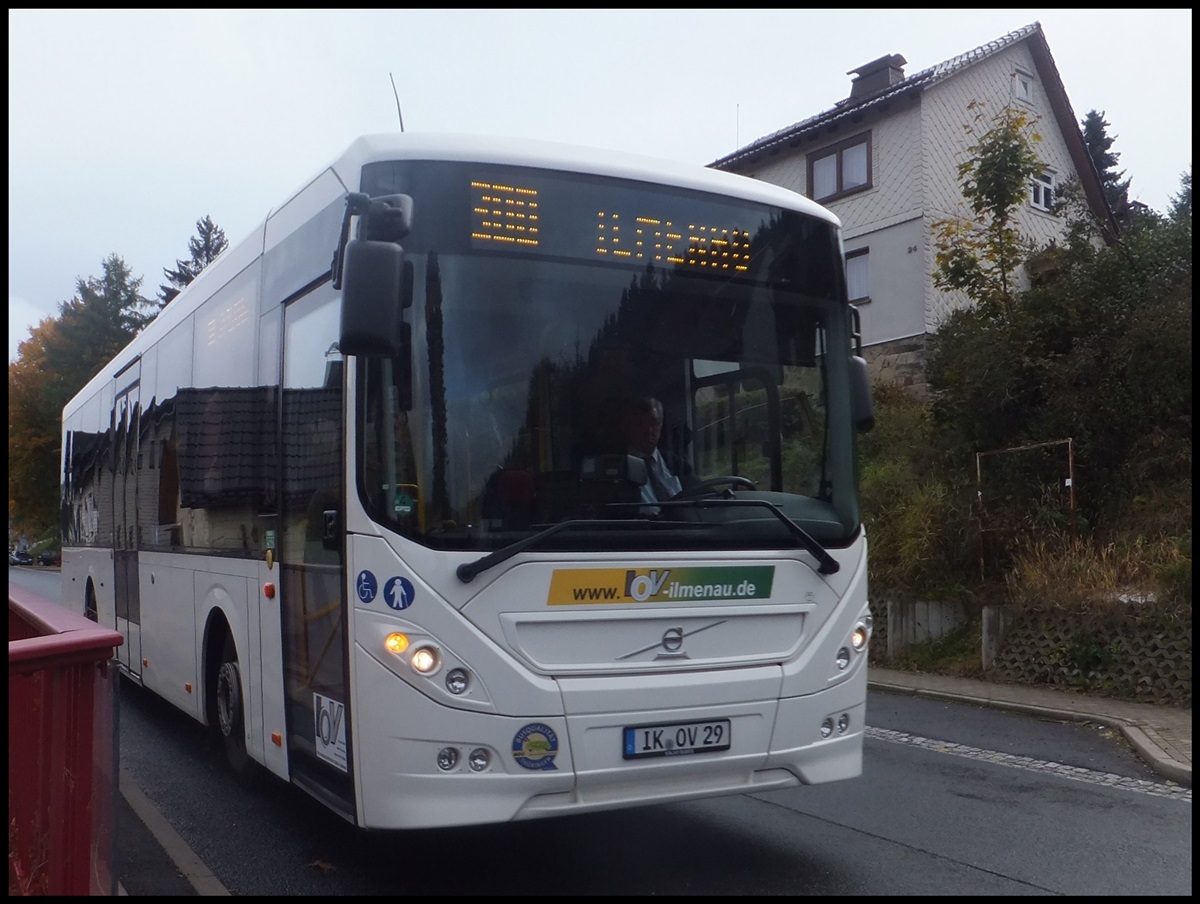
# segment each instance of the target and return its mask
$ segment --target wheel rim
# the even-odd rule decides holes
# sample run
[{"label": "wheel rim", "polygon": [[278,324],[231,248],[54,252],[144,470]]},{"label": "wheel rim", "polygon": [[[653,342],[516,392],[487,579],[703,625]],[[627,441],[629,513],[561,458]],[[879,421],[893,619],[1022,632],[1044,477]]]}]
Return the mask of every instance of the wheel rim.
[{"label": "wheel rim", "polygon": [[228,737],[232,736],[237,728],[240,717],[240,684],[238,663],[230,661],[222,664],[218,674],[217,685],[217,712],[220,729],[223,736]]}]

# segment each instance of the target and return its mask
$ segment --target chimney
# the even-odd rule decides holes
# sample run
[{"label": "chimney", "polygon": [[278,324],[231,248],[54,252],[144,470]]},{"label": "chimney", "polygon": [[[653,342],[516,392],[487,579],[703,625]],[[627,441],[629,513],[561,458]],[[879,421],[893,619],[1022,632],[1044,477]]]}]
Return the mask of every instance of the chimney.
[{"label": "chimney", "polygon": [[859,100],[886,89],[902,81],[905,77],[903,68],[906,63],[905,58],[898,54],[891,54],[865,64],[847,73],[855,76],[852,81],[852,87],[849,100],[854,101]]}]

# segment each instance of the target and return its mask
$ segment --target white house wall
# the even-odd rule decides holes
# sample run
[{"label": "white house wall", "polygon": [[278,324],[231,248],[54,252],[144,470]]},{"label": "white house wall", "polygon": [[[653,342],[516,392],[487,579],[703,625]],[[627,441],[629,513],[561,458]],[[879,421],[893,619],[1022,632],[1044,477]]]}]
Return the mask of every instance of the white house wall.
[{"label": "white house wall", "polygon": [[[1027,42],[1023,40],[959,70],[921,91],[896,97],[857,123],[846,116],[833,133],[822,127],[819,142],[803,138],[796,146],[737,172],[808,195],[807,158],[814,152],[869,130],[871,134],[872,188],[826,204],[842,221],[846,252],[869,248],[870,302],[860,305],[864,344],[886,358],[888,344],[897,343],[901,355],[919,354],[920,338],[937,330],[949,312],[970,302],[963,293],[938,291],[932,282],[936,262],[933,223],[944,218],[968,215],[959,187],[958,166],[968,159],[968,148],[989,126],[990,117],[1010,103],[1027,106],[1031,116],[1040,117],[1033,130],[1042,137],[1035,150],[1060,183],[1076,175],[1062,129],[1078,130],[1078,121],[1056,123]],[[1033,209],[1026,201],[1016,213],[1016,224],[1023,235],[1041,247],[1064,233],[1064,222],[1049,213]],[[1033,101],[1026,105],[1012,97],[1013,74],[1018,70],[1033,78]],[[964,129],[974,115],[968,104],[981,101],[984,114],[973,136]],[[1016,288],[1026,288],[1024,271],[1017,275]],[[946,61],[949,66],[963,63],[961,59]]]},{"label": "white house wall", "polygon": [[847,253],[865,248],[869,249],[869,283],[870,301],[859,304],[864,345],[871,346],[924,333],[923,287],[924,281],[923,220],[918,216],[846,237],[845,248]]},{"label": "white house wall", "polygon": [[[863,124],[871,131],[872,169],[872,188],[828,205],[842,218],[846,253],[867,248],[869,252],[868,270],[870,302],[860,305],[864,345],[870,346],[924,333],[922,245],[922,167],[919,98],[897,98],[887,117]],[[867,129],[848,127],[835,134],[838,141]]]},{"label": "white house wall", "polygon": [[848,124],[790,154],[753,169],[747,175],[808,195],[807,160],[812,153],[865,131],[871,131],[872,169],[872,188],[826,205],[842,220],[846,252],[869,248],[869,275],[871,302],[860,306],[864,345],[873,345],[925,332],[923,253],[921,191],[923,184],[919,100],[899,99],[888,117],[857,124]]}]

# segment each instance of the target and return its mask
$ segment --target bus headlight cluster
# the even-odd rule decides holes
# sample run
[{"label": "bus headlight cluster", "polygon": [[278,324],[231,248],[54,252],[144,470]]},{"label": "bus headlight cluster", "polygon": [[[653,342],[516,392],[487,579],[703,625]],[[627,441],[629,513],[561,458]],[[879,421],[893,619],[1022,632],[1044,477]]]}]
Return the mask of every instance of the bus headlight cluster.
[{"label": "bus headlight cluster", "polygon": [[[477,701],[486,698],[481,685],[476,681],[471,669],[429,637],[413,636],[401,631],[392,631],[383,638],[383,647],[400,662],[406,663],[418,675],[429,679],[442,673],[444,690],[453,697],[469,696]],[[396,671],[396,664],[391,667]]]},{"label": "bus headlight cluster", "polygon": [[410,665],[417,673],[427,676],[435,674],[442,664],[442,656],[438,647],[428,642],[424,642],[409,651],[412,644],[411,639],[405,634],[401,632],[392,632],[384,639],[384,646],[390,652],[396,655],[403,655],[408,653],[407,658]]},{"label": "bus headlight cluster", "polygon": [[[492,753],[487,747],[477,747],[470,750],[466,760],[469,769],[473,772],[479,773],[487,771],[491,765]],[[436,755],[436,763],[439,770],[446,772],[453,771],[459,764],[461,757],[460,749],[448,746],[439,749]]]},{"label": "bus headlight cluster", "polygon": [[835,663],[838,670],[845,670],[851,663],[852,653],[857,654],[863,652],[868,645],[871,634],[871,617],[868,616],[858,622],[851,633],[848,646],[839,647],[835,656]]}]

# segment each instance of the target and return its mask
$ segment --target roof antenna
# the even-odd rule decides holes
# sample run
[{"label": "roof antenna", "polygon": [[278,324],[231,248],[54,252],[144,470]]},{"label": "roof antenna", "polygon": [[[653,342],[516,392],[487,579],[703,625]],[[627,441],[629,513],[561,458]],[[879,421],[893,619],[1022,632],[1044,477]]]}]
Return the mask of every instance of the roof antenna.
[{"label": "roof antenna", "polygon": [[404,128],[402,112],[397,90],[391,73],[389,73],[389,78],[391,82],[396,100],[397,110],[400,123],[400,130],[402,134],[404,132]]}]

